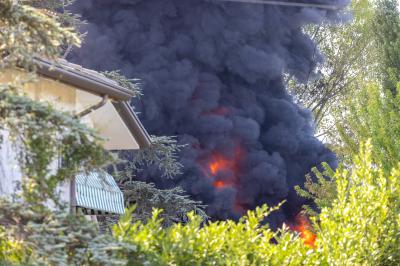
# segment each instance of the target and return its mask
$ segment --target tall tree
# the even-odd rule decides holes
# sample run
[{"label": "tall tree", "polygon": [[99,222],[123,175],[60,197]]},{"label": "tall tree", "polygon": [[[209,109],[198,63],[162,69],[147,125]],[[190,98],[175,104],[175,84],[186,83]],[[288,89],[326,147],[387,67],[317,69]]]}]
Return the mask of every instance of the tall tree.
[{"label": "tall tree", "polygon": [[[389,174],[393,167],[397,166],[400,159],[400,96],[397,92],[400,88],[400,37],[399,33],[400,23],[400,16],[396,0],[380,0],[372,6],[374,11],[372,16],[368,17],[370,30],[365,33],[368,38],[370,51],[367,51],[365,61],[368,72],[355,79],[348,91],[335,105],[330,114],[335,126],[331,131],[330,140],[335,143],[335,148],[345,165],[349,166],[353,164],[352,157],[357,154],[362,143],[369,139],[372,144],[371,155],[374,161],[382,166],[382,171]],[[325,180],[320,172],[315,169],[317,178],[316,184],[309,180],[305,185],[305,190],[297,188],[300,195],[313,199],[317,206],[321,208],[331,204],[337,192],[334,180]],[[362,64],[356,68],[364,68]]]},{"label": "tall tree", "polygon": [[353,18],[348,21],[343,21],[336,24],[324,24],[321,26],[305,28],[305,32],[311,35],[315,41],[316,45],[315,50],[315,59],[320,55],[317,54],[318,48],[324,56],[324,62],[316,66],[316,71],[308,74],[308,79],[305,83],[301,83],[289,78],[288,81],[289,88],[297,102],[313,112],[318,136],[324,139],[329,140],[335,128],[331,114],[333,109],[337,106],[341,99],[347,95],[352,89],[357,79],[363,79],[369,76],[373,71],[374,64],[366,64],[373,55],[373,44],[370,40],[371,20],[374,10],[370,0],[353,0],[351,8]]},{"label": "tall tree", "polygon": [[373,153],[374,159],[382,163],[385,170],[389,170],[396,165],[400,158],[400,144],[397,140],[400,133],[400,99],[397,92],[400,86],[400,15],[396,0],[380,0],[376,3],[375,12],[372,18],[372,30],[370,36],[370,40],[373,45],[374,53],[374,57],[369,57],[368,62],[376,66],[371,79],[358,79],[356,83],[356,87],[343,103],[348,108],[345,112],[338,110],[335,114],[339,132],[338,136],[342,141],[343,154],[355,154],[359,147],[360,143],[370,138],[373,145]]}]

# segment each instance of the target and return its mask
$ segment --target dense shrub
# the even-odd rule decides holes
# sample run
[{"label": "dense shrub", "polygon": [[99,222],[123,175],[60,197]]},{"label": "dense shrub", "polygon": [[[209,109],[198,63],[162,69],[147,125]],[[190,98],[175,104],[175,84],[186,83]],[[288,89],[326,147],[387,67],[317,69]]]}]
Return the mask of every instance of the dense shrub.
[{"label": "dense shrub", "polygon": [[120,241],[134,244],[138,248],[129,256],[132,265],[142,265],[146,263],[150,265],[400,265],[400,168],[393,169],[391,173],[386,175],[379,164],[374,163],[371,158],[371,146],[368,142],[354,161],[354,168],[347,170],[342,168],[332,175],[332,179],[336,182],[337,194],[330,207],[323,207],[320,215],[313,218],[317,237],[315,248],[307,247],[298,235],[284,227],[277,232],[271,231],[267,226],[260,223],[273,209],[262,207],[250,212],[238,222],[229,221],[221,222],[212,222],[202,227],[200,218],[192,214],[187,225],[176,224],[166,229],[162,228],[158,210],[154,211],[153,218],[146,223],[138,222],[132,224],[129,211],[114,228],[114,236]]},{"label": "dense shrub", "polygon": [[296,265],[400,265],[400,166],[392,170],[390,174],[382,170],[381,164],[373,162],[371,155],[372,147],[368,142],[353,162],[353,166],[349,171],[342,167],[330,176],[336,183],[337,193],[331,205],[322,208],[321,213],[313,218],[314,229],[317,239],[314,246],[306,245],[299,235],[285,226],[275,232],[261,223],[267,215],[276,208],[261,207],[249,212],[238,222],[230,221],[210,222],[202,226],[202,218],[193,214],[188,215],[190,220],[186,225],[174,224],[167,228],[163,227],[159,210],[154,210],[153,217],[146,222],[140,221],[132,222],[132,209],[128,211],[113,228],[113,236],[98,236],[92,224],[79,218],[59,216],[39,217],[29,211],[13,210],[14,215],[8,215],[7,208],[14,205],[2,205],[2,213],[16,223],[7,222],[6,230],[1,230],[0,259],[4,262],[28,262],[33,265],[106,265]]},{"label": "dense shrub", "polygon": [[396,167],[400,159],[400,142],[398,138],[400,131],[400,94],[392,94],[390,90],[381,88],[378,84],[373,83],[369,83],[352,97],[347,103],[349,107],[349,112],[343,115],[338,122],[339,126],[339,132],[344,145],[344,154],[350,156],[358,152],[360,143],[366,139],[370,139],[373,146],[372,154],[374,161],[381,163],[385,171],[389,172],[394,167]]}]

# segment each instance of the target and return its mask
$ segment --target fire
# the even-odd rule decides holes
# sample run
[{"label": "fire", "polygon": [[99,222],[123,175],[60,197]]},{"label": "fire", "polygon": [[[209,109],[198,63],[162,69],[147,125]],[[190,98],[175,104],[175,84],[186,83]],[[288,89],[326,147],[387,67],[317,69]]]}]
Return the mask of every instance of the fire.
[{"label": "fire", "polygon": [[222,188],[228,185],[223,181],[216,181],[213,183],[214,187],[218,188]]},{"label": "fire", "polygon": [[[234,161],[223,158],[221,155],[214,155],[213,158],[213,162],[212,160],[209,164],[209,172],[213,175],[211,176],[216,176],[218,173],[226,171],[231,171],[234,167]],[[220,189],[230,185],[227,181],[217,180],[213,182],[213,186],[216,188]]]},{"label": "fire", "polygon": [[[210,153],[208,153],[208,157],[204,157],[199,163],[204,174],[207,177],[211,180],[213,187],[218,190],[222,190],[226,188],[235,188],[239,182],[240,174],[240,164],[245,154],[245,152],[240,145],[240,141],[238,141],[233,151],[233,152],[226,154],[215,150]],[[235,212],[239,214],[243,214],[247,208],[241,205],[237,198],[235,198],[233,207]]]},{"label": "fire", "polygon": [[216,175],[217,173],[222,171],[231,169],[233,166],[234,162],[230,160],[224,158],[220,155],[215,155],[213,156],[213,160],[209,165],[209,169],[212,175]]},{"label": "fire", "polygon": [[[237,176],[239,171],[238,163],[241,159],[243,151],[238,147],[237,147],[234,152],[233,156],[226,156],[218,152],[214,152],[211,156],[210,161],[206,165],[205,169],[204,169],[207,176],[214,179],[213,186],[220,189],[229,186],[233,186],[237,180]],[[223,174],[223,180],[221,180],[219,174]]]},{"label": "fire", "polygon": [[299,214],[296,218],[296,223],[298,224],[290,228],[299,233],[305,245],[311,247],[311,248],[315,248],[315,243],[317,238],[315,234],[310,230],[312,226],[309,221],[308,218],[301,214]]}]

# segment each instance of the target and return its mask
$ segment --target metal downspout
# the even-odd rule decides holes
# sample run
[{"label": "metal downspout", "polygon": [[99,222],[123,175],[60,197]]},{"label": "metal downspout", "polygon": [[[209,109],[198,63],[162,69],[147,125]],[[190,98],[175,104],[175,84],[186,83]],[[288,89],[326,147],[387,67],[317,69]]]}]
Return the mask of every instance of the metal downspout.
[{"label": "metal downspout", "polygon": [[102,98],[102,100],[98,103],[85,109],[74,116],[76,118],[80,118],[91,113],[92,112],[100,108],[106,104],[109,98],[108,95],[104,95]]}]

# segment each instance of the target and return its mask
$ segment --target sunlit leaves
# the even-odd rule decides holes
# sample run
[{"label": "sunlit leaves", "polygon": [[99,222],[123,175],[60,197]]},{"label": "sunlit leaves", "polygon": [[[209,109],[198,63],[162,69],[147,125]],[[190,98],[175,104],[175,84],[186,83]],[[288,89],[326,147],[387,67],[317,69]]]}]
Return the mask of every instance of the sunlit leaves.
[{"label": "sunlit leaves", "polygon": [[80,40],[78,36],[72,28],[61,27],[60,23],[55,19],[39,10],[26,5],[18,4],[18,1],[8,0],[0,1],[0,59],[1,57],[0,69],[7,67],[18,65],[30,70],[34,67],[32,59],[35,55],[53,59],[58,56],[61,50],[61,44],[66,44],[80,46]]},{"label": "sunlit leaves", "polygon": [[128,212],[114,228],[115,237],[121,241],[125,241],[138,247],[138,253],[131,254],[137,258],[137,265],[148,263],[152,265],[397,265],[400,261],[400,226],[399,222],[400,212],[400,172],[394,169],[391,174],[386,175],[379,165],[373,161],[371,153],[372,147],[368,141],[354,161],[354,168],[350,170],[341,168],[335,172],[328,170],[324,173],[330,175],[336,184],[337,191],[330,205],[322,208],[322,213],[313,219],[317,236],[317,241],[314,249],[306,246],[297,233],[293,233],[285,226],[276,232],[271,231],[267,225],[262,225],[262,221],[273,209],[264,206],[248,212],[239,222],[229,221],[208,223],[202,226],[200,217],[189,215],[191,221],[186,225],[176,224],[164,229],[160,228],[159,211],[155,212],[153,218],[146,223],[136,222],[130,224],[131,212]]}]

